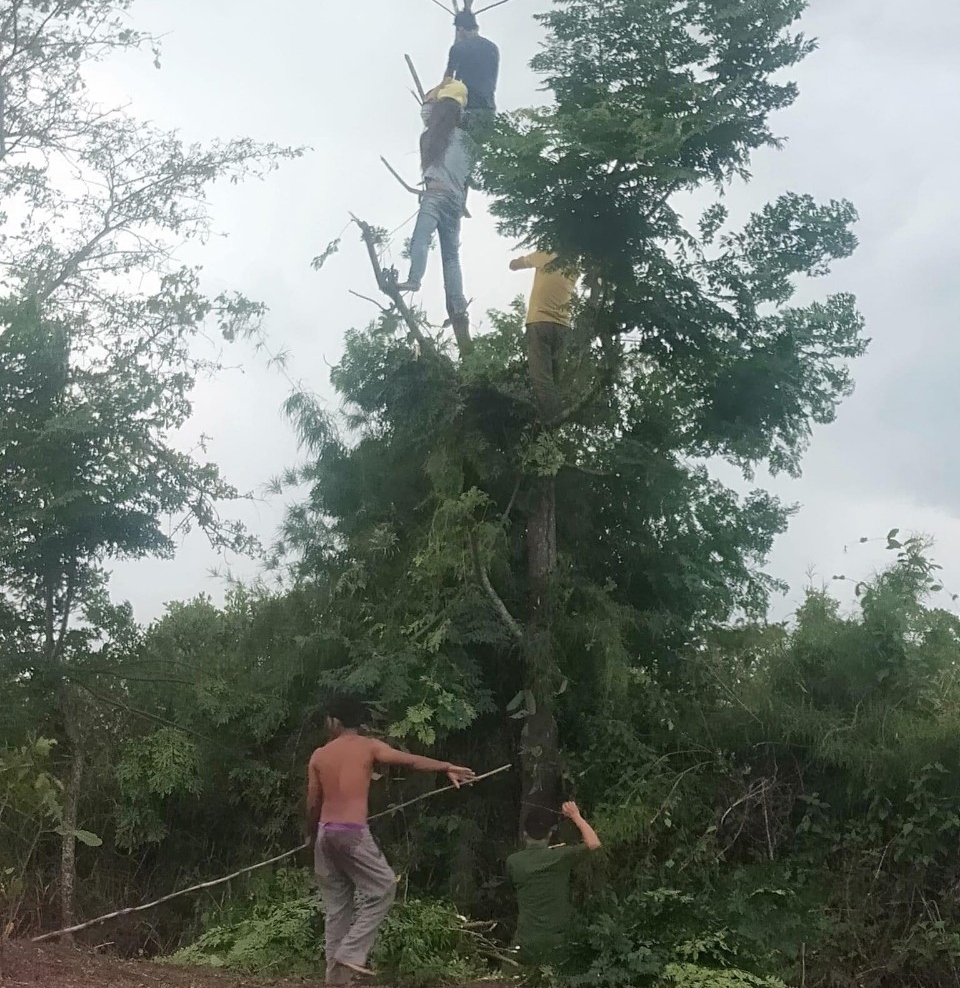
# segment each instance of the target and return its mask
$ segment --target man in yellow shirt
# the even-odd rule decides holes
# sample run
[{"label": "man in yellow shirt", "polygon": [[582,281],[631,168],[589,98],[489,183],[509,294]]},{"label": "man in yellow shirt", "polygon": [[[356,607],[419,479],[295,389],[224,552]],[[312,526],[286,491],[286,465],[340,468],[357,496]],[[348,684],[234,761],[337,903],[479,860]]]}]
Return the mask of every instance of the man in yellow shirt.
[{"label": "man in yellow shirt", "polygon": [[563,412],[558,388],[561,350],[571,326],[571,304],[576,287],[577,277],[573,272],[555,268],[556,254],[540,251],[510,261],[510,270],[536,269],[529,303],[526,324],[529,375],[542,420],[547,427],[557,422]]}]

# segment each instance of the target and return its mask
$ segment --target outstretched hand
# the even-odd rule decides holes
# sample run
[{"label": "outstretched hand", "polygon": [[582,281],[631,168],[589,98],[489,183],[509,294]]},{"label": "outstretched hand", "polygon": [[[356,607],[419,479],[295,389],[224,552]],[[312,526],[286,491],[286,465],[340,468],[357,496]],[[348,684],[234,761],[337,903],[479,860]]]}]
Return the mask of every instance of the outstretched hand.
[{"label": "outstretched hand", "polygon": [[476,779],[476,774],[472,769],[465,767],[451,765],[447,770],[447,777],[456,788],[460,788],[464,784],[468,784]]},{"label": "outstretched hand", "polygon": [[523,269],[523,259],[517,258],[510,261],[509,267],[511,271],[517,271]]}]

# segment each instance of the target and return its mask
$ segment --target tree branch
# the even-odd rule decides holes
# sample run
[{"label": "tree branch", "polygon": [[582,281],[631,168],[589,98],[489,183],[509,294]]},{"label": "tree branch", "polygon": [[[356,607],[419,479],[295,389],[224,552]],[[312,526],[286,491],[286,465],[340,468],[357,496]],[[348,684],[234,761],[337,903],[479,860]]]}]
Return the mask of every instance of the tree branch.
[{"label": "tree branch", "polygon": [[423,191],[408,184],[402,177],[390,164],[382,155],[380,160],[404,189],[420,198],[423,194]]},{"label": "tree branch", "polygon": [[421,104],[425,102],[426,96],[420,79],[411,58],[407,53],[404,57],[414,81]]},{"label": "tree branch", "polygon": [[353,221],[359,228],[380,290],[391,300],[407,326],[409,339],[435,356],[438,352],[433,340],[424,334],[419,321],[405,302],[393,278],[389,277],[384,271],[377,253],[377,244],[373,230],[369,225],[352,214],[350,214]]},{"label": "tree branch", "polygon": [[523,640],[523,630],[520,624],[510,611],[491,583],[489,576],[480,558],[479,548],[473,533],[468,533],[467,537],[469,543],[478,581],[493,605],[496,611],[511,634],[518,642]]}]

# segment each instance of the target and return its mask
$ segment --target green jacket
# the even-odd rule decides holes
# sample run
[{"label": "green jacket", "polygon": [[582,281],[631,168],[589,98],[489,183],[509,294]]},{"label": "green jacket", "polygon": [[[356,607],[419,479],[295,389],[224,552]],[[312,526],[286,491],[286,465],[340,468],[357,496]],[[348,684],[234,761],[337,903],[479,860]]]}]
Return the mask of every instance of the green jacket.
[{"label": "green jacket", "polygon": [[528,841],[525,849],[511,855],[507,860],[508,877],[516,889],[519,911],[516,938],[522,960],[527,963],[546,963],[560,961],[563,949],[567,946],[573,918],[573,910],[570,898],[570,879],[573,866],[587,851],[585,844],[550,848],[547,841]]}]

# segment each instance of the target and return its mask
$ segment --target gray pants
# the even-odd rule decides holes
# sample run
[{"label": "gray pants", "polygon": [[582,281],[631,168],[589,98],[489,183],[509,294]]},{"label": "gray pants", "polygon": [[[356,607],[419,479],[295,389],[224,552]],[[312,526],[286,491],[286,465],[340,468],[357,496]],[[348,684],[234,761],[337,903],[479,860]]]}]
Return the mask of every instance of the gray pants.
[{"label": "gray pants", "polygon": [[538,322],[526,325],[528,360],[528,373],[543,423],[548,426],[555,423],[562,413],[562,407],[558,384],[562,350],[570,331],[568,327],[553,322]]},{"label": "gray pants", "polygon": [[326,959],[328,980],[333,975],[335,962],[364,966],[374,945],[379,928],[395,899],[397,879],[367,827],[340,831],[321,824],[315,846],[315,868],[325,914]]}]

